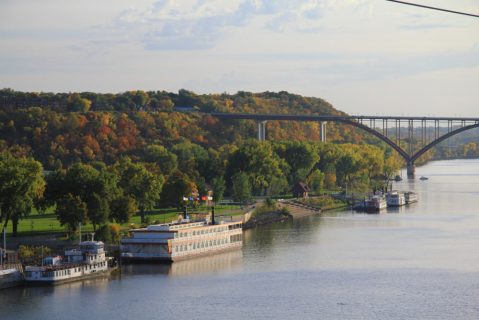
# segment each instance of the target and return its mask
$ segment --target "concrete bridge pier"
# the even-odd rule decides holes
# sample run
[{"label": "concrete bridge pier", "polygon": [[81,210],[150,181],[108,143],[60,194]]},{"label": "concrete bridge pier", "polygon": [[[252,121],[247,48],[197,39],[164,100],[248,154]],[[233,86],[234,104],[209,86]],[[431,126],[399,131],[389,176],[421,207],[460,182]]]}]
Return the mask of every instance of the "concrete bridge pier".
[{"label": "concrete bridge pier", "polygon": [[262,121],[258,122],[258,140],[261,141],[265,141],[266,139],[266,125],[267,121]]},{"label": "concrete bridge pier", "polygon": [[320,136],[320,142],[326,143],[326,126],[327,122],[325,121],[321,121],[319,122]]},{"label": "concrete bridge pier", "polygon": [[410,161],[408,161],[407,164],[407,178],[410,179],[414,179],[415,175],[415,166],[414,162]]}]

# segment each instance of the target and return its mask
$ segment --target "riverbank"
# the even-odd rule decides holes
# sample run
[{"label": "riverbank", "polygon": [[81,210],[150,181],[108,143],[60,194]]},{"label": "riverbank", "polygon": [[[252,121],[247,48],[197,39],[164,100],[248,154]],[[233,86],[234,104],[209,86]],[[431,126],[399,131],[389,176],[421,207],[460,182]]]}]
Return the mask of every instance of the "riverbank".
[{"label": "riverbank", "polygon": [[285,221],[289,220],[292,216],[284,210],[279,210],[275,211],[264,212],[257,215],[253,215],[250,219],[243,224],[243,230],[254,228],[257,226],[262,225]]}]

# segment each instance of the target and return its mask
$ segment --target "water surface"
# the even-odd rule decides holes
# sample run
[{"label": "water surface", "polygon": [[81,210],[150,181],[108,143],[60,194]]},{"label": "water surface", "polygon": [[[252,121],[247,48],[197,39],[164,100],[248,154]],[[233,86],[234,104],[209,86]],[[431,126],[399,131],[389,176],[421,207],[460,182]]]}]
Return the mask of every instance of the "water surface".
[{"label": "water surface", "polygon": [[426,181],[405,181],[395,184],[396,189],[418,192],[420,199],[419,203],[376,215],[358,214],[348,211],[308,217],[289,222],[265,226],[245,232],[243,250],[166,265],[130,265],[124,267],[121,278],[109,280],[92,280],[62,285],[52,288],[22,288],[0,291],[0,319],[208,319],[479,319],[479,159],[432,162],[417,169],[417,178],[423,175],[431,178]]}]

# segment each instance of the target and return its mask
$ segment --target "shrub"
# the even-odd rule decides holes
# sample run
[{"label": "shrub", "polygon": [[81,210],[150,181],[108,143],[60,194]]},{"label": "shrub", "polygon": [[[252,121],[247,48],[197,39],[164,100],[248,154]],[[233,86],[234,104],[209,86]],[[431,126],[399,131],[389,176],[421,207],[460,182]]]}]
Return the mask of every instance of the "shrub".
[{"label": "shrub", "polygon": [[43,258],[48,256],[51,255],[52,251],[50,248],[43,246],[32,246],[20,245],[18,251],[19,257],[23,264],[30,265],[40,265],[42,261]]}]

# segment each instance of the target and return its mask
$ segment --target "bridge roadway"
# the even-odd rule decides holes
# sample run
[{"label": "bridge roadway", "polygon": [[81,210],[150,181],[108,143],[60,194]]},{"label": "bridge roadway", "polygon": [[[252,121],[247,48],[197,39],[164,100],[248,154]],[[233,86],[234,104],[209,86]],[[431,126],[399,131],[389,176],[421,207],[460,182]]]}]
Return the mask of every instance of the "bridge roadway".
[{"label": "bridge roadway", "polygon": [[[413,178],[415,169],[414,162],[423,154],[439,143],[454,135],[458,134],[464,131],[479,127],[479,118],[469,117],[429,117],[407,116],[357,116],[352,115],[336,116],[302,115],[280,114],[256,114],[234,113],[211,113],[211,115],[220,119],[228,119],[233,120],[246,119],[258,121],[258,137],[261,141],[266,139],[266,124],[268,120],[277,121],[297,121],[320,122],[320,135],[322,143],[326,141],[326,122],[333,122],[351,125],[372,134],[385,142],[398,152],[405,160],[407,164],[407,173],[409,178]],[[421,122],[421,133],[422,147],[413,153],[414,131],[414,123]],[[401,129],[404,122],[408,131],[407,137],[408,151],[401,146]],[[434,127],[434,138],[430,141],[427,140],[427,127],[431,122],[430,128]],[[389,131],[391,122],[394,124],[395,137],[394,141],[390,136]],[[447,132],[441,135],[441,127],[445,122],[447,125]],[[376,126],[377,121],[382,124],[382,130]]]}]

